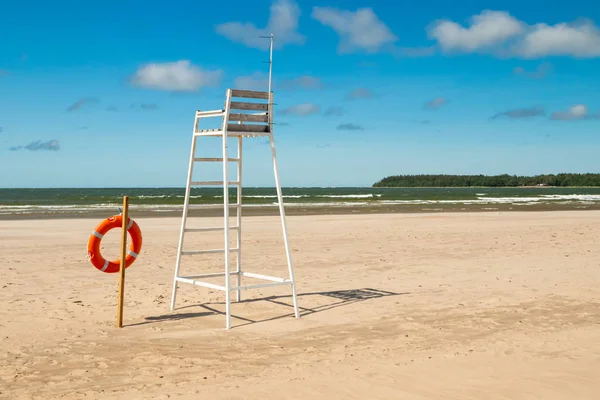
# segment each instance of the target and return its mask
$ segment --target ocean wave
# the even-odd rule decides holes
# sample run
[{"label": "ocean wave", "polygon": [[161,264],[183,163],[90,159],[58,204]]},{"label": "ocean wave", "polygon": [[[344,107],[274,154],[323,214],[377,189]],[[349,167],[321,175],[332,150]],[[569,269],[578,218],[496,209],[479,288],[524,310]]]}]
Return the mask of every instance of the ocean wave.
[{"label": "ocean wave", "polygon": [[[182,195],[138,195],[140,196],[135,196],[136,198],[141,199],[145,199],[164,198],[183,198],[186,196]],[[199,195],[190,195],[190,198],[201,198],[205,196]]]},{"label": "ocean wave", "polygon": [[117,208],[121,207],[121,205],[115,204],[92,204],[90,205],[0,205],[0,210],[47,210],[59,210],[63,209],[67,210],[78,209],[86,209]]},{"label": "ocean wave", "polygon": [[600,195],[544,195],[537,197],[479,197],[476,199],[452,200],[383,200],[378,202],[385,204],[405,205],[434,204],[463,204],[467,205],[474,204],[508,204],[521,203],[526,204],[547,203],[558,204],[585,203],[600,202]]},{"label": "ocean wave", "polygon": [[[375,204],[371,202],[321,202],[299,203],[288,203],[283,204],[287,207],[303,207],[307,208],[312,207],[338,207],[359,206],[365,206]],[[276,206],[279,204],[275,202],[270,204],[272,206]],[[261,206],[260,204],[256,206]]]},{"label": "ocean wave", "polygon": [[[283,195],[282,198],[343,198],[370,198],[381,197],[383,194],[359,194],[337,195],[315,195],[312,194],[308,195]],[[243,198],[251,198],[264,199],[277,198],[277,195],[242,195]],[[222,195],[215,195],[214,198],[222,198]]]},{"label": "ocean wave", "polygon": [[600,195],[591,195],[575,194],[572,194],[568,195],[542,195],[542,197],[550,199],[571,200],[597,201],[600,201]]},{"label": "ocean wave", "polygon": [[[535,196],[492,197],[488,195],[469,199],[412,199],[408,200],[394,199],[387,200],[378,199],[370,200],[374,197],[380,197],[382,194],[358,194],[338,195],[332,194],[330,195],[288,195],[283,197],[289,199],[309,199],[305,201],[284,201],[285,207],[303,208],[328,207],[384,206],[405,205],[414,206],[425,205],[486,205],[513,204],[521,206],[527,206],[543,204],[568,205],[587,205],[600,203],[600,194],[542,194]],[[101,210],[117,214],[122,204],[116,203],[99,203],[95,204],[87,204],[37,205],[33,204],[11,205],[0,205],[0,215],[23,214],[49,214],[53,213],[62,214],[79,214]],[[167,212],[171,211],[180,212],[183,208],[183,204],[130,204],[130,209],[151,212]],[[243,207],[277,207],[276,195],[249,195],[244,197],[267,199],[266,201],[252,204],[244,202]],[[220,202],[216,200],[210,203],[189,205],[191,209],[201,209],[205,206],[221,206]],[[155,198],[161,198],[170,197],[161,195]],[[326,201],[328,197],[336,200]],[[191,196],[198,199],[203,196]]]},{"label": "ocean wave", "polygon": [[352,194],[350,195],[320,195],[312,196],[310,197],[329,198],[371,198],[380,197],[383,195],[381,194]]},{"label": "ocean wave", "polygon": [[[25,214],[56,213],[82,213],[101,210],[113,210],[113,215],[118,214],[120,209],[122,206],[119,204],[92,204],[88,205],[0,205],[0,215],[4,215],[17,214],[21,215]],[[129,210],[135,210],[139,209],[152,211],[157,210],[164,210],[169,211],[172,209],[182,209],[184,206],[176,206],[165,204],[158,204],[154,205],[130,205]]]},{"label": "ocean wave", "polygon": [[600,201],[600,195],[586,195],[572,194],[570,195],[541,195],[538,197],[478,197],[479,201],[491,203],[525,203],[546,202],[550,201],[554,202],[559,201],[575,201],[579,202],[584,201]]},{"label": "ocean wave", "polygon": [[[277,195],[242,195],[243,198],[251,198],[264,199],[277,198]],[[311,197],[310,195],[283,195],[283,198],[300,198]],[[217,198],[221,198],[224,196],[213,196]]]}]

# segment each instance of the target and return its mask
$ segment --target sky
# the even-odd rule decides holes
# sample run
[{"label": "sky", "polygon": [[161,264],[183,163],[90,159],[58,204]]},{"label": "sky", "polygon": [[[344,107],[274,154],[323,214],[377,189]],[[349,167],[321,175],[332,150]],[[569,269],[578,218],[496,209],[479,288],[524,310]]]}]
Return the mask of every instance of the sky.
[{"label": "sky", "polygon": [[[223,2],[106,0],[101,3],[59,0],[49,2],[24,0],[3,2],[0,17],[0,187],[185,187],[195,111],[222,108],[227,88],[267,90],[268,40],[260,37],[273,34],[274,135],[282,187],[369,186],[385,176],[407,174],[521,174],[600,172],[600,7],[592,1],[406,1],[372,0],[323,1],[265,0]],[[243,186],[275,186],[270,151],[264,137],[244,140]],[[218,140],[200,138],[197,156],[218,157],[220,149]],[[194,179],[218,181],[220,170],[196,163]]]}]

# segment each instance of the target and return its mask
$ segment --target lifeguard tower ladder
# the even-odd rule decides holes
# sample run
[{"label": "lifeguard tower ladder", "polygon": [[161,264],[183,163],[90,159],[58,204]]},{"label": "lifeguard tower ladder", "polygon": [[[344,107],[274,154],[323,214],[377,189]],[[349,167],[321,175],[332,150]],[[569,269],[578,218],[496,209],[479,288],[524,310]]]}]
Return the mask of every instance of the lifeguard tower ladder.
[{"label": "lifeguard tower ladder", "polygon": [[[224,109],[209,111],[197,111],[195,117],[181,227],[174,275],[171,310],[175,308],[178,283],[187,283],[218,290],[225,292],[226,315],[226,329],[231,329],[231,292],[236,291],[236,302],[241,301],[241,290],[247,290],[285,285],[291,287],[295,317],[299,316],[294,273],[288,239],[284,207],[277,163],[276,152],[273,135],[273,93],[271,89],[273,34],[270,38],[269,83],[268,92],[227,89]],[[256,138],[269,137],[277,196],[288,268],[288,278],[275,277],[244,271],[242,267],[242,142],[244,138]],[[190,206],[191,186],[220,186],[223,185],[223,227],[187,228],[186,223]],[[209,253],[224,253],[224,271],[190,276],[180,276],[181,256],[205,254]],[[184,236],[190,232],[224,231],[224,249],[183,250]],[[222,162],[223,181],[193,181],[193,175],[195,162]],[[199,158],[195,156],[198,137],[222,137],[222,157],[214,158]],[[198,129],[201,119],[222,117],[221,129]],[[228,152],[228,141],[230,137],[237,138],[237,158],[230,158]],[[242,286],[242,276],[269,281],[266,283]],[[229,163],[237,163],[237,181],[229,181]],[[229,186],[235,186],[237,190],[237,201],[233,204],[229,204]],[[204,281],[203,278],[212,278],[224,276],[224,285],[218,285]],[[230,230],[236,231],[237,244],[233,249],[230,245]],[[236,208],[236,225],[230,226],[230,208]],[[235,271],[231,270],[230,255],[233,251],[237,253]],[[231,280],[232,275],[236,277],[236,284],[232,287]],[[244,101],[243,99],[255,99],[260,101],[254,102]],[[239,97],[243,100],[233,100]]]}]

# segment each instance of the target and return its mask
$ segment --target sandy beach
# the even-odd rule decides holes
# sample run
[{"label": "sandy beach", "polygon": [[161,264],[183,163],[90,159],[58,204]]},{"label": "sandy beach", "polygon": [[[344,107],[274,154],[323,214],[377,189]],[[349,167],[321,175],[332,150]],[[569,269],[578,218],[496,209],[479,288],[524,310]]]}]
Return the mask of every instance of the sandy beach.
[{"label": "sandy beach", "polygon": [[[100,219],[0,220],[0,347],[0,399],[406,399],[600,399],[600,211],[512,212],[429,213],[288,216],[288,223],[302,317],[294,319],[289,287],[244,291],[244,302],[232,304],[233,330],[225,330],[223,292],[181,284],[176,311],[169,310],[180,218],[135,218],[144,233],[144,245],[139,259],[127,272],[124,328],[115,328],[118,275],[99,272],[85,259],[88,236]],[[280,220],[273,216],[254,216],[244,219],[243,264],[246,271],[285,276],[286,268]],[[183,271],[202,273],[222,270],[222,256],[186,257]],[[186,248],[218,248],[222,237],[219,233],[198,233],[186,243]],[[104,251],[107,258],[117,259],[120,232],[116,230],[104,237]],[[197,220],[195,226],[220,224],[217,218]]]}]

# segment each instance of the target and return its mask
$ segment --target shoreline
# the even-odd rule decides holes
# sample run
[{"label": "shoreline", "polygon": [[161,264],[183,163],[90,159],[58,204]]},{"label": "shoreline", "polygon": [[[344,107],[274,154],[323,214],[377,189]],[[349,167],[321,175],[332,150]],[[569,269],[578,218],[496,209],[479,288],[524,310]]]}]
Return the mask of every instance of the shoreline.
[{"label": "shoreline", "polygon": [[487,190],[506,189],[600,189],[600,186],[371,186],[366,188],[377,189],[483,189]]},{"label": "shoreline", "polygon": [[[533,204],[529,203],[485,204],[437,204],[425,205],[421,204],[407,205],[381,205],[305,206],[288,206],[284,204],[286,216],[338,215],[373,214],[408,214],[491,212],[526,212],[579,211],[600,210],[600,203],[586,204]],[[103,208],[83,211],[61,210],[44,211],[18,214],[0,214],[0,221],[7,220],[35,220],[58,219],[96,219],[118,214],[118,205],[113,208]],[[182,217],[182,208],[153,210],[131,206],[128,213],[136,218],[157,218]],[[243,206],[242,216],[270,216],[279,215],[279,208],[275,206]],[[219,217],[223,215],[221,209],[212,209],[202,210],[193,208],[188,211],[188,217]],[[231,209],[230,214],[235,216],[235,211]]]}]

